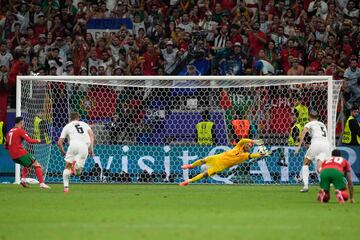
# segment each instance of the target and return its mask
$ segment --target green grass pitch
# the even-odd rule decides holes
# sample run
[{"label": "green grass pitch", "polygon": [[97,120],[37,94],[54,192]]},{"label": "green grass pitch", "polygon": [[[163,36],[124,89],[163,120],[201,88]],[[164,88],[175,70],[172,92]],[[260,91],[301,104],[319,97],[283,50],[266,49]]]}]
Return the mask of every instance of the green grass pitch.
[{"label": "green grass pitch", "polygon": [[[25,239],[87,239],[115,239],[119,240],[138,239],[170,240],[175,239],[212,239],[217,240],[240,239],[307,239],[359,239],[360,233],[360,200],[354,204],[347,203],[342,205],[337,203],[332,191],[330,204],[317,204],[316,199],[317,186],[312,186],[309,193],[298,193],[300,186],[281,186],[265,185],[261,186],[227,185],[193,185],[181,188],[175,185],[71,185],[71,193],[63,194],[61,185],[53,185],[51,190],[40,190],[35,184],[28,190],[15,185],[0,185],[0,240]],[[356,187],[354,192],[360,192],[360,187]]]}]

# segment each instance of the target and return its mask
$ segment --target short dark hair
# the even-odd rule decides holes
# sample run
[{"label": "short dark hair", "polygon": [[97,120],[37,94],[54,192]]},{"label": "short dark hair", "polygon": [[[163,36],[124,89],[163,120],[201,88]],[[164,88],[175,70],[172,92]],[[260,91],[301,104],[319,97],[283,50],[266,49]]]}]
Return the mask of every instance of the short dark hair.
[{"label": "short dark hair", "polygon": [[343,156],[342,155],[340,150],[336,149],[335,148],[332,152],[332,156],[339,157]]},{"label": "short dark hair", "polygon": [[22,120],[23,122],[23,117],[19,116],[17,117],[16,117],[14,122],[16,123],[14,124],[17,124],[21,122]]},{"label": "short dark hair", "polygon": [[353,107],[349,110],[352,111],[359,111],[359,108],[356,106],[351,106]]},{"label": "short dark hair", "polygon": [[309,116],[310,118],[317,119],[318,117],[318,113],[316,111],[312,110],[311,112],[310,110]]},{"label": "short dark hair", "polygon": [[80,114],[77,112],[71,112],[70,115],[70,120],[72,121],[80,118]]}]

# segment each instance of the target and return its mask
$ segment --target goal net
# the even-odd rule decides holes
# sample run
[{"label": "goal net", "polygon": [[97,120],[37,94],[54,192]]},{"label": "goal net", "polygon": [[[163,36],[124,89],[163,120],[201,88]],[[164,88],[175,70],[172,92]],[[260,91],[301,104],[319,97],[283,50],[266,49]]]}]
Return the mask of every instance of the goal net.
[{"label": "goal net", "polygon": [[[116,183],[137,183],[141,182],[162,183],[178,183],[199,173],[202,169],[182,170],[180,166],[210,155],[217,154],[232,148],[240,138],[263,139],[267,148],[277,150],[272,156],[256,161],[249,161],[231,168],[199,183],[296,183],[296,177],[300,171],[306,148],[297,155],[293,154],[297,140],[296,132],[292,127],[299,123],[302,127],[307,118],[307,111],[316,110],[320,120],[328,126],[328,137],[334,147],[336,110],[341,82],[333,81],[329,76],[268,76],[264,77],[256,76],[234,77],[202,76],[198,77],[160,76],[147,77],[141,76],[94,76],[19,76],[17,83],[17,114],[24,117],[26,131],[34,138],[41,138],[42,144],[25,146],[43,166],[47,182],[62,182],[62,173],[65,163],[56,145],[62,129],[69,122],[69,113],[73,111],[80,113],[81,119],[91,126],[95,135],[95,157],[87,159],[84,171],[81,176],[73,177],[72,181],[83,183],[97,182]],[[294,108],[300,104],[303,106],[298,115],[294,115]],[[20,167],[17,167],[17,180],[19,180]]]}]

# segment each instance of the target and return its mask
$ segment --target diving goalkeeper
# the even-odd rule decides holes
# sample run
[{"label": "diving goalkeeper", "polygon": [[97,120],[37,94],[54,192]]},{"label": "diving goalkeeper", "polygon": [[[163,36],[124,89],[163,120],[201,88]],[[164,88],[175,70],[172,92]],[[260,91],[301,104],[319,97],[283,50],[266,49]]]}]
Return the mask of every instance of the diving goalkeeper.
[{"label": "diving goalkeeper", "polygon": [[225,152],[215,155],[209,156],[205,158],[198,160],[191,164],[186,164],[181,167],[183,169],[191,169],[197,166],[202,166],[200,165],[206,164],[209,168],[205,171],[190,179],[179,184],[179,186],[185,186],[191,183],[199,180],[206,177],[210,176],[210,177],[216,174],[225,170],[226,169],[251,159],[259,158],[269,156],[274,152],[270,151],[260,152],[250,154],[250,151],[254,144],[257,145],[263,145],[263,140],[241,139],[234,148]]}]

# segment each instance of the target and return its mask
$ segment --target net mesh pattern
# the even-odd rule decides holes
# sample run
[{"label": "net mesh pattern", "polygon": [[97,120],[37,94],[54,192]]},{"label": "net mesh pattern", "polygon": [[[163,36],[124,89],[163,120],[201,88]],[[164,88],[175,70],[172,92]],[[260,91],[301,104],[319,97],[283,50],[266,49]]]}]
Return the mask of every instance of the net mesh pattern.
[{"label": "net mesh pattern", "polygon": [[[333,127],[327,131],[334,134],[336,110],[340,86],[340,82],[334,81],[330,95],[327,81],[308,78],[298,80],[282,78],[217,79],[213,77],[209,80],[204,78],[190,79],[133,79],[102,79],[80,78],[72,79],[28,77],[21,80],[21,113],[25,120],[25,128],[31,137],[42,139],[42,144],[25,146],[43,166],[47,182],[61,182],[65,163],[56,145],[62,129],[68,123],[69,112],[80,112],[81,119],[91,126],[95,135],[95,157],[87,159],[84,171],[81,176],[73,177],[71,181],[88,183],[93,182],[122,183],[154,182],[159,183],[176,183],[192,177],[204,169],[181,170],[182,165],[213,154],[217,154],[232,148],[240,138],[263,139],[267,148],[277,150],[273,156],[255,161],[248,161],[200,182],[201,183],[296,183],[296,176],[299,172],[306,149],[303,149],[299,155],[294,154],[294,143],[289,142],[291,131],[298,117],[294,112],[296,99],[309,110],[318,111],[319,120]],[[210,133],[204,125],[196,125],[202,122],[213,122]],[[328,109],[332,110],[332,118],[329,119]],[[280,160],[288,166],[278,164]],[[205,142],[203,136],[211,139]]]}]

